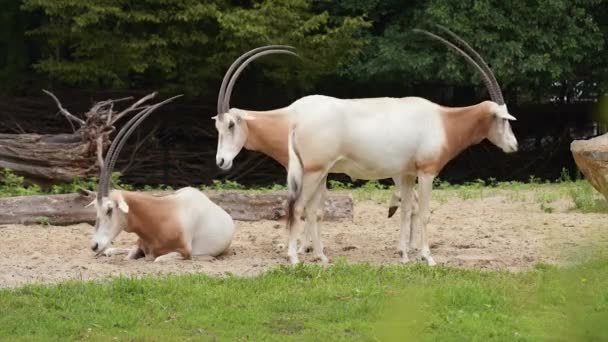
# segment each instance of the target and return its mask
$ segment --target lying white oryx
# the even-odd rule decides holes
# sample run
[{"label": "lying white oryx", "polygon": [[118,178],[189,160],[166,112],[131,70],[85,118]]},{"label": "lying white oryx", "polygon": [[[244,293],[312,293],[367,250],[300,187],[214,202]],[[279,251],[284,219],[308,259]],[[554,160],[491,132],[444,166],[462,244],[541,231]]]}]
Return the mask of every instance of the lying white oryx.
[{"label": "lying white oryx", "polygon": [[[239,76],[246,66],[256,59],[265,55],[279,53],[295,55],[290,46],[278,45],[270,45],[261,47],[248,51],[235,60],[225,74],[219,92],[217,106],[218,115],[213,117],[218,134],[218,144],[216,158],[217,166],[224,170],[231,169],[234,159],[244,146],[248,150],[260,152],[267,155],[275,160],[287,169],[288,159],[288,148],[289,112],[287,108],[265,111],[255,111],[238,109],[229,107],[230,99],[233,88]],[[390,201],[388,218],[392,217],[398,207],[400,187],[399,182],[401,178],[393,178],[396,186]],[[309,226],[307,223],[304,232],[306,237],[298,252],[306,251],[310,246],[311,238]],[[323,209],[320,205],[316,212],[317,217],[322,217]],[[416,210],[417,196],[414,191],[414,213]],[[325,191],[319,203],[324,203]]]},{"label": "lying white oryx", "polygon": [[[287,225],[290,236],[287,254],[292,264],[299,261],[296,251],[297,237],[301,229],[301,221],[297,219],[304,214],[303,207],[307,209],[306,220],[315,221],[316,217],[309,214],[318,207],[320,195],[325,191],[325,178],[328,172],[342,172],[359,179],[382,179],[390,177],[401,180],[402,209],[401,230],[399,248],[404,263],[408,261],[408,245],[421,248],[421,255],[430,266],[435,264],[428,245],[426,228],[429,218],[429,202],[434,179],[446,164],[466,148],[487,139],[507,153],[517,151],[518,144],[509,123],[514,117],[508,113],[500,88],[490,69],[480,56],[461,39],[448,30],[444,29],[476,58],[477,62],[465,52],[450,42],[427,31],[417,30],[439,40],[461,54],[481,72],[492,99],[472,106],[460,108],[448,108],[419,97],[392,98],[342,99],[324,96],[307,96],[296,101],[286,109],[291,113],[290,119],[288,185],[289,192]],[[412,192],[417,176],[419,187],[419,214],[414,217],[413,230],[420,230],[421,245],[408,238],[405,227],[410,228]],[[320,241],[318,232],[312,231],[313,247],[317,252]],[[328,260],[324,255],[320,255],[321,260]]]},{"label": "lying white oryx", "polygon": [[[94,233],[91,243],[91,248],[98,255],[103,254],[107,256],[126,253],[128,259],[144,258],[159,261],[170,259],[188,259],[193,255],[217,256],[228,248],[233,238],[234,224],[230,215],[197,189],[190,187],[182,188],[167,196],[154,196],[138,192],[115,190],[110,191],[110,177],[118,155],[127,139],[142,121],[157,108],[177,97],[177,96],[146,108],[129,120],[117,134],[107,153],[101,170],[95,204],[97,213]],[[139,237],[136,246],[132,249],[108,248],[116,236],[122,231],[134,233]]]}]

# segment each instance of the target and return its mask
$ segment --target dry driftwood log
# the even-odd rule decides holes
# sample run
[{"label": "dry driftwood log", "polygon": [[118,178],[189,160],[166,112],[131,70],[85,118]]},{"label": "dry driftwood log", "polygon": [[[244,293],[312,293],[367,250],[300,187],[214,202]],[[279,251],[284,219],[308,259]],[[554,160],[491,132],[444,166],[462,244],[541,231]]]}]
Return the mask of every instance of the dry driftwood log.
[{"label": "dry driftwood log", "polygon": [[[86,196],[79,194],[65,194],[63,195],[27,196],[0,198],[0,224],[35,224],[46,223],[56,225],[64,225],[82,223],[95,223],[95,210],[92,206],[85,208],[94,198],[93,196]],[[235,220],[246,221],[269,220],[279,220],[285,217],[285,209],[286,193],[271,193],[255,194],[239,192],[206,192],[210,199],[226,210]],[[324,219],[329,221],[342,220],[353,220],[353,203],[351,195],[341,194],[330,194],[326,202]],[[162,195],[168,192],[157,192],[156,195]]]},{"label": "dry driftwood log", "polygon": [[143,110],[150,106],[146,102],[155,97],[157,93],[152,93],[140,99],[121,111],[115,111],[114,107],[116,103],[132,99],[131,97],[113,100],[100,101],[94,104],[89,111],[83,114],[81,118],[70,113],[50,91],[42,90],[54,100],[59,109],[59,113],[69,121],[73,131],[69,133],[42,135],[38,134],[0,134],[0,168],[8,168],[30,180],[40,183],[70,182],[76,177],[97,176],[104,152],[111,143],[109,136],[114,132],[116,122],[129,114]]}]

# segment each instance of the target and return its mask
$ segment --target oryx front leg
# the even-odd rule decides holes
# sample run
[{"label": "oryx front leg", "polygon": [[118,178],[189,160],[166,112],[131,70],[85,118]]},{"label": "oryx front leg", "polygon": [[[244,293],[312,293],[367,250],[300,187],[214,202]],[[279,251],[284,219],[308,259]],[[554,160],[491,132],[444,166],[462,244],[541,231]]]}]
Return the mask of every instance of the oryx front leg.
[{"label": "oryx front leg", "polygon": [[[303,174],[301,184],[297,185],[300,187],[299,195],[293,199],[289,200],[294,202],[288,205],[292,205],[292,212],[288,214],[293,216],[287,219],[292,221],[288,224],[289,234],[289,238],[287,254],[289,259],[292,264],[298,264],[299,260],[297,252],[297,240],[301,233],[304,223],[305,222],[301,219],[304,213],[304,208],[307,208],[307,212],[313,214],[307,216],[316,216],[316,208],[312,209],[307,205],[315,196],[320,183],[324,179],[326,172],[316,171],[318,172],[305,173]],[[313,248],[317,247],[315,244],[316,229],[311,226],[310,232],[313,243]]]},{"label": "oryx front leg", "polygon": [[412,211],[413,190],[415,182],[415,176],[407,175],[403,175],[401,181],[401,186],[400,190],[401,194],[401,222],[400,237],[398,249],[401,256],[401,262],[405,263],[409,262],[408,251],[410,227],[411,227]]},{"label": "oryx front leg", "polygon": [[154,262],[161,262],[173,260],[184,260],[184,256],[179,252],[172,252],[156,257],[154,260]]},{"label": "oryx front leg", "polygon": [[120,248],[114,248],[112,247],[105,250],[104,249],[103,255],[109,257],[116,255],[120,255],[129,253],[130,249]]},{"label": "oryx front leg", "polygon": [[435,176],[427,174],[421,174],[418,176],[419,190],[419,209],[418,213],[415,217],[416,223],[414,224],[415,228],[420,230],[421,246],[421,255],[427,262],[429,266],[434,266],[436,263],[431,255],[428,239],[427,228],[430,216],[430,202],[433,183]]}]

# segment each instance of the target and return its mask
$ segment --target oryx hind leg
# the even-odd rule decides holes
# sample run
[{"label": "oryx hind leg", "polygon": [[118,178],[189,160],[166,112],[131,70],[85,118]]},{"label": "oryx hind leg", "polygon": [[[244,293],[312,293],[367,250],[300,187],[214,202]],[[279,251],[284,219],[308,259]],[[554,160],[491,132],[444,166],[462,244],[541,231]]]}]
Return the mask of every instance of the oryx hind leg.
[{"label": "oryx hind leg", "polygon": [[[316,222],[316,208],[312,208],[308,205],[315,196],[320,183],[325,179],[327,173],[325,169],[321,171],[307,172],[303,172],[301,183],[299,186],[301,190],[298,197],[294,199],[292,204],[289,205],[293,206],[292,213],[288,213],[288,215],[292,215],[291,219],[291,223],[288,223],[289,237],[287,253],[289,259],[292,264],[298,264],[299,260],[297,252],[297,240],[303,228],[304,222],[301,218],[304,214],[304,208],[307,208],[307,215]],[[311,225],[311,230],[310,231],[313,244],[313,248],[316,247],[315,242],[316,228],[313,230]],[[308,216],[306,221],[309,221]]]},{"label": "oryx hind leg", "polygon": [[[306,219],[304,226],[304,232],[303,236],[301,240],[301,244],[298,250],[298,254],[313,252],[312,233],[311,229],[315,229],[311,224],[311,220]],[[326,188],[320,195],[321,197],[315,213],[318,222],[323,218],[325,202],[326,201],[328,193]],[[305,216],[308,217],[308,207],[304,208]],[[326,176],[325,179],[322,183],[326,182]],[[318,230],[318,224],[317,227]]]},{"label": "oryx hind leg", "polygon": [[325,176],[319,184],[313,198],[307,203],[307,207],[311,209],[307,214],[306,221],[309,225],[312,241],[314,256],[316,260],[319,260],[326,265],[329,261],[324,252],[324,247],[321,240],[320,233],[320,226],[319,221],[323,218],[319,214],[319,209],[323,207],[324,203],[325,194],[327,190],[326,187],[326,178]]},{"label": "oryx hind leg", "polygon": [[394,215],[398,208],[401,201],[401,179],[398,177],[394,177],[393,180],[395,185],[394,188],[389,204],[388,214],[388,218],[390,218]]},{"label": "oryx hind leg", "polygon": [[[312,251],[313,247],[312,246],[312,240],[311,229],[309,221],[304,220],[304,230],[300,240],[301,243],[299,248],[298,249],[298,254],[308,253]],[[309,208],[305,208],[304,211],[304,216],[308,216],[307,212]]]}]

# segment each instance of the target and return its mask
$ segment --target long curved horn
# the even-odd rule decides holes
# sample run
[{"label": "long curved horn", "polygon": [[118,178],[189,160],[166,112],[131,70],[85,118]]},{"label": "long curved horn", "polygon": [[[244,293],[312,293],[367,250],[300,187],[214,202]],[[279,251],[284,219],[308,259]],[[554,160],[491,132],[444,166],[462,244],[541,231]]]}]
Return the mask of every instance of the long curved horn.
[{"label": "long curved horn", "polygon": [[[122,138],[127,129],[135,122],[141,113],[141,112],[131,118],[122,128],[117,134],[109,147],[104,160],[100,173],[98,191],[102,195],[97,198],[101,201],[101,197],[108,195],[109,188],[109,184],[104,184],[106,183],[101,180],[106,178],[105,176],[108,164],[109,161],[114,154],[114,152],[118,143]],[[157,92],[154,92],[143,98],[130,107],[133,108],[149,99],[154,98],[157,94]]]},{"label": "long curved horn", "polygon": [[[419,29],[412,29],[416,32],[422,33],[430,37],[440,41],[461,54],[462,56],[481,73],[483,80],[491,96],[493,95],[492,86],[492,82],[488,75],[486,75],[482,68],[477,63],[474,59],[461,49],[450,42],[439,36],[425,30]],[[493,101],[497,101],[499,99],[492,98]]]},{"label": "long curved horn", "polygon": [[217,114],[221,114],[226,111],[222,106],[224,102],[226,87],[234,71],[242,61],[252,55],[265,50],[281,48],[282,49],[295,49],[294,47],[285,45],[267,45],[269,46],[264,46],[253,49],[243,54],[234,61],[229,68],[225,74],[222,81],[219,92],[218,96],[217,109]]},{"label": "long curved horn", "polygon": [[100,177],[98,187],[98,201],[109,194],[109,185],[111,174],[120,152],[127,140],[136,128],[154,111],[161,106],[183,95],[178,95],[151,106],[143,110],[129,120],[117,135],[110,147],[113,153],[112,154],[108,153]]},{"label": "long curved horn", "polygon": [[445,32],[462,45],[468,52],[470,54],[477,59],[478,64],[483,68],[485,72],[490,78],[492,80],[494,96],[492,96],[493,100],[495,97],[498,101],[496,102],[500,105],[504,104],[504,100],[501,89],[494,74],[491,69],[485,61],[476,50],[473,49],[466,41],[456,34],[447,28],[441,25],[437,24],[435,25]]},{"label": "long curved horn", "polygon": [[230,99],[234,85],[240,74],[244,69],[249,64],[256,59],[263,56],[271,54],[289,54],[294,56],[299,57],[299,55],[292,51],[288,50],[276,49],[271,50],[266,50],[258,53],[252,56],[240,65],[238,69],[234,73],[227,87],[223,104],[223,112],[227,112],[229,109],[229,105]]}]

